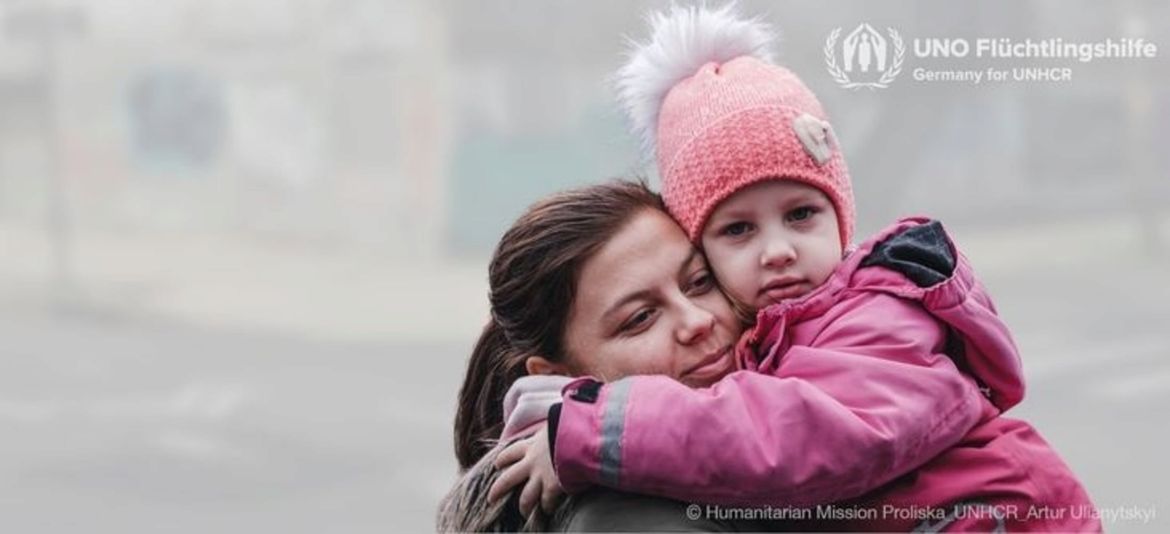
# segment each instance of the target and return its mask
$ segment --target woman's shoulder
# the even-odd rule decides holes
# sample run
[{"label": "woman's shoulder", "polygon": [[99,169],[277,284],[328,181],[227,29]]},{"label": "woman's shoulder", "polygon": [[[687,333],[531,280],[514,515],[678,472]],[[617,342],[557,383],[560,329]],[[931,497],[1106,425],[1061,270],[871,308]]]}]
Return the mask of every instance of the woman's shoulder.
[{"label": "woman's shoulder", "polygon": [[462,473],[452,488],[440,501],[436,517],[436,532],[479,532],[502,531],[539,530],[526,527],[526,522],[519,512],[517,499],[513,498],[494,503],[488,500],[488,491],[499,473],[494,464],[495,456],[502,450],[497,447],[492,449],[474,465]]},{"label": "woman's shoulder", "polygon": [[596,488],[571,497],[557,512],[548,525],[549,531],[568,532],[724,532],[750,530],[761,530],[761,526],[735,524],[709,517],[702,513],[706,506],[686,503],[660,497],[620,492],[604,488]]}]

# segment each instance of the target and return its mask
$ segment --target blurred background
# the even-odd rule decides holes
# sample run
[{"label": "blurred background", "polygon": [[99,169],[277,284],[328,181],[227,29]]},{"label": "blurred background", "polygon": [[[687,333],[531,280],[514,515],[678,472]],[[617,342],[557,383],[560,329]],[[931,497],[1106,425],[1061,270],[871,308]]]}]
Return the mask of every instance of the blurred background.
[{"label": "blurred background", "polygon": [[[624,36],[646,37],[642,13],[666,2],[343,0],[0,0],[0,530],[7,532],[387,532],[432,530],[436,503],[456,478],[451,426],[465,359],[487,316],[486,271],[491,248],[524,207],[551,191],[612,177],[654,173],[638,154],[604,80],[621,62]],[[989,286],[1023,350],[1030,397],[1012,414],[1031,420],[1070,462],[1101,507],[1155,509],[1155,521],[1106,523],[1111,532],[1165,531],[1170,522],[1165,408],[1170,407],[1170,144],[1170,4],[1159,2],[913,2],[742,2],[783,31],[777,59],[803,77],[829,110],[851,167],[863,236],[902,214],[926,213],[946,221]],[[1070,66],[1070,82],[922,83],[911,79],[912,68],[986,68],[990,61],[908,59],[905,70],[889,89],[852,91],[839,88],[827,74],[822,50],[829,31],[863,22],[913,37],[1063,38],[1066,42],[1141,36],[1161,47],[1154,60],[1011,60],[994,66]]]}]

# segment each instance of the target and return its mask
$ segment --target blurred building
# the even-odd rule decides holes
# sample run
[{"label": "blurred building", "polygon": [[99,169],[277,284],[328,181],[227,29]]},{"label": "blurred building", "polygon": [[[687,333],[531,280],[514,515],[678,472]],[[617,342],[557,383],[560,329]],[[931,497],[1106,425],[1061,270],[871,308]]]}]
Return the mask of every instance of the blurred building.
[{"label": "blurred building", "polygon": [[[8,2],[3,5],[0,120],[0,218],[42,221],[56,208],[69,226],[175,230],[210,232],[327,247],[346,247],[420,261],[486,251],[522,207],[549,191],[610,177],[654,173],[637,152],[604,80],[621,63],[622,36],[645,33],[640,14],[658,3],[490,3],[270,0],[244,2],[176,0],[137,6],[124,2]],[[1067,40],[1166,34],[1167,5],[1155,2],[1118,3],[1089,13],[1042,1],[996,11],[972,5],[942,8],[917,0],[875,7],[851,3],[848,16],[800,4],[748,3],[744,9],[759,12],[783,31],[779,59],[803,76],[827,104],[844,142],[856,180],[863,226],[877,226],[900,212],[924,210],[975,223],[993,209],[996,218],[1043,217],[1156,203],[1166,197],[1166,154],[1155,147],[1169,116],[1165,61],[1104,61],[1078,66],[1075,84],[1004,84],[997,88],[900,83],[884,93],[841,91],[824,73],[820,47],[830,28],[856,20],[897,27],[908,36],[1060,36]]]}]

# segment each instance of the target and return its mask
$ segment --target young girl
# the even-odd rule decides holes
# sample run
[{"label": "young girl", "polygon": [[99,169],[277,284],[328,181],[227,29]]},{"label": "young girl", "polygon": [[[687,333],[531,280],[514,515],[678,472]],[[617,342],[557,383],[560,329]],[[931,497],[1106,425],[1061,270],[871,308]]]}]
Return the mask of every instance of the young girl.
[{"label": "young girl", "polygon": [[[678,8],[653,18],[654,38],[638,48],[618,76],[623,102],[648,146],[655,150],[667,208],[693,241],[701,247],[726,294],[756,320],[735,349],[712,355],[697,371],[724,369],[733,357],[738,369],[708,388],[694,389],[663,376],[637,376],[606,383],[583,377],[564,387],[562,402],[550,408],[547,430],[502,452],[498,465],[514,464],[501,476],[493,495],[528,478],[527,502],[538,492],[546,503],[558,484],[570,493],[595,485],[695,502],[739,506],[807,507],[836,503],[834,508],[818,508],[816,519],[840,519],[834,528],[892,531],[929,530],[1101,530],[1086,492],[1062,460],[1028,423],[1001,416],[1023,398],[1018,351],[983,287],[938,221],[905,218],[852,248],[854,208],[848,172],[819,101],[792,72],[769,63],[765,50],[771,37],[762,23],[737,19],[730,9]],[[655,308],[632,309],[613,336],[636,336],[654,326]]]}]

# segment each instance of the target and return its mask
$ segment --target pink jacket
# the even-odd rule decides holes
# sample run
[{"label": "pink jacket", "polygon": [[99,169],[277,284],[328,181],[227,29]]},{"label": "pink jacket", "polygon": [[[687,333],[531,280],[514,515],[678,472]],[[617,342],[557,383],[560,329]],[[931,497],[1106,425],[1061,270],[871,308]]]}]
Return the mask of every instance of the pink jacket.
[{"label": "pink jacket", "polygon": [[[1018,353],[1009,332],[971,268],[936,221],[910,217],[896,223],[848,254],[826,282],[808,295],[761,310],[756,327],[742,338],[738,353],[741,369],[706,389],[691,389],[665,376],[635,376],[602,385],[590,379],[579,379],[565,387],[563,402],[552,418],[554,464],[563,487],[572,493],[593,484],[694,502],[729,505],[799,507],[837,503],[874,508],[880,515],[833,527],[890,530],[945,527],[978,514],[900,513],[882,506],[948,509],[973,502],[975,506],[1018,504],[1065,509],[1063,522],[1007,522],[1007,528],[1101,529],[1093,519],[1073,520],[1069,509],[1092,504],[1073,474],[1029,425],[999,416],[1022,399],[1024,389]],[[983,529],[984,522],[956,524]]]}]

